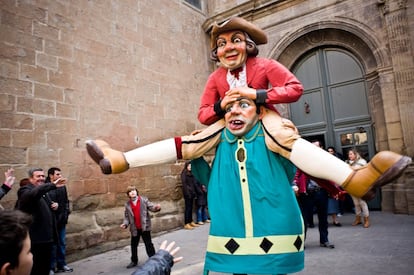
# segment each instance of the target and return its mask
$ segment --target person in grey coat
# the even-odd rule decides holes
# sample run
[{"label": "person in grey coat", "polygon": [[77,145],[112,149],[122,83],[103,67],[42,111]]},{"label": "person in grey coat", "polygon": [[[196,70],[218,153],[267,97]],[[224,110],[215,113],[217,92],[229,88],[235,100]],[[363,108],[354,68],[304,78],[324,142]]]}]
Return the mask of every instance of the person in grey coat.
[{"label": "person in grey coat", "polygon": [[161,205],[152,203],[146,196],[140,196],[136,186],[128,186],[126,193],[129,199],[125,204],[124,220],[120,227],[125,229],[129,226],[131,234],[131,261],[126,268],[131,268],[137,266],[138,262],[138,246],[140,237],[142,236],[148,257],[155,255],[155,249],[151,237],[151,220],[149,212],[157,212],[161,210]]}]

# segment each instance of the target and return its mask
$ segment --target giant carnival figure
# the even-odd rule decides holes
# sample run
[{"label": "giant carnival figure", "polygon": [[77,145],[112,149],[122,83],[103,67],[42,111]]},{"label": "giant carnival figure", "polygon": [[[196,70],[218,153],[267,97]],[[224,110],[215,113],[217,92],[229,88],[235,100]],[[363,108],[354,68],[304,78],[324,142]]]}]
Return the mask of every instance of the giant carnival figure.
[{"label": "giant carnival figure", "polygon": [[211,219],[211,224],[205,263],[205,275],[210,271],[240,274],[283,274],[301,271],[304,265],[303,246],[303,226],[300,212],[290,185],[296,167],[321,182],[335,192],[335,183],[354,196],[372,200],[376,189],[396,179],[411,162],[411,158],[389,151],[382,151],[376,154],[368,164],[359,169],[353,169],[344,162],[320,148],[301,138],[294,124],[289,120],[281,117],[273,104],[296,102],[303,93],[303,87],[297,78],[287,69],[275,60],[259,58],[257,45],[267,43],[267,37],[263,30],[238,16],[219,24],[215,23],[211,30],[211,57],[221,65],[209,77],[203,93],[198,117],[201,122],[210,126],[196,134],[170,138],[124,152],[113,149],[104,140],[87,140],[86,147],[89,155],[100,167],[104,174],[121,173],[135,167],[172,162],[180,159],[191,160],[198,159],[213,148],[217,148],[208,183],[208,202]]}]

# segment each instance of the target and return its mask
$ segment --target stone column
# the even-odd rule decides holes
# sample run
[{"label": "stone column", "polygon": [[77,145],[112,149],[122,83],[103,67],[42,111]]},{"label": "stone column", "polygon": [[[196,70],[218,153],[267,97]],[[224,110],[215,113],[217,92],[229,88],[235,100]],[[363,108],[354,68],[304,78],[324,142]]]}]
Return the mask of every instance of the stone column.
[{"label": "stone column", "polygon": [[[403,137],[403,143],[394,145],[390,144],[390,148],[402,153],[414,156],[414,127],[412,127],[412,119],[414,116],[414,108],[412,107],[414,102],[414,60],[411,42],[409,35],[409,28],[406,10],[407,0],[378,0],[378,4],[381,9],[384,19],[388,40],[390,53],[395,81],[395,87],[397,99],[397,105],[393,105],[399,107],[401,126]],[[389,132],[390,139],[394,139],[393,132]],[[391,123],[397,122],[393,120]]]},{"label": "stone column", "polygon": [[[376,143],[378,151],[385,150],[393,150],[389,143],[391,132],[393,132],[392,136],[395,136],[398,131],[400,139],[402,143],[402,129],[395,130],[402,124],[392,122],[399,119],[399,113],[398,108],[391,108],[388,106],[397,106],[397,98],[394,85],[395,80],[391,66],[378,71],[379,86],[381,87],[381,94],[382,100],[377,100],[379,104],[371,105],[376,109],[380,108],[385,109],[384,114],[383,121],[377,121],[375,116],[373,117],[375,120]],[[394,212],[395,206],[395,194],[394,187],[395,183],[384,186],[381,189],[382,193],[381,205],[382,211]],[[381,133],[385,134],[385,136],[379,134]],[[376,111],[372,114],[375,115]]]},{"label": "stone column", "polygon": [[[409,33],[409,28],[406,10],[407,0],[378,0],[378,4],[384,17],[384,24],[386,29],[391,59],[392,77],[394,81],[395,96],[392,92],[393,88],[389,86],[383,89],[383,99],[385,103],[384,108],[391,111],[386,111],[386,125],[388,134],[389,148],[394,151],[414,156],[414,127],[412,127],[412,119],[414,116],[413,104],[414,100],[414,61],[412,48]],[[411,177],[413,172],[412,165],[401,178],[397,182],[383,188],[383,210],[391,210],[396,213],[412,214],[412,210],[414,205],[413,179]],[[399,106],[393,110],[393,106]],[[392,200],[390,196],[394,196]]]}]

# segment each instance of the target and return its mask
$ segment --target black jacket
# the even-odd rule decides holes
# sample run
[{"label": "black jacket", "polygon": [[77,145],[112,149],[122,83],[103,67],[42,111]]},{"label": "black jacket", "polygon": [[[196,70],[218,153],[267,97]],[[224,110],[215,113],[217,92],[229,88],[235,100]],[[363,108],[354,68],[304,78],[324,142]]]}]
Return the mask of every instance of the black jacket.
[{"label": "black jacket", "polygon": [[0,188],[0,200],[9,192],[11,188],[5,184],[3,184]]},{"label": "black jacket", "polygon": [[29,184],[19,188],[18,195],[17,208],[33,216],[33,222],[30,228],[30,232],[31,242],[34,244],[54,242],[56,230],[54,216],[50,207],[51,199],[45,194],[51,190],[56,189],[55,185],[50,183],[46,183],[39,186]]},{"label": "black jacket", "polygon": [[198,182],[191,172],[184,170],[181,174],[182,186],[183,194],[184,198],[191,199],[192,199],[196,198],[196,186],[194,185],[198,184]]},{"label": "black jacket", "polygon": [[171,271],[171,269],[174,263],[173,261],[173,257],[170,253],[165,250],[158,250],[156,254],[149,258],[142,266],[138,267],[132,275],[170,275]]},{"label": "black jacket", "polygon": [[52,212],[55,214],[56,220],[56,224],[58,228],[63,228],[67,223],[70,212],[69,205],[69,201],[66,186],[65,186],[54,189],[48,192],[48,194],[51,200],[58,203],[58,209]]},{"label": "black jacket", "polygon": [[[199,184],[196,184],[196,188],[197,198],[196,202],[198,206],[207,206],[207,194],[204,190],[203,192],[203,186]],[[204,187],[205,189],[205,186]]]}]

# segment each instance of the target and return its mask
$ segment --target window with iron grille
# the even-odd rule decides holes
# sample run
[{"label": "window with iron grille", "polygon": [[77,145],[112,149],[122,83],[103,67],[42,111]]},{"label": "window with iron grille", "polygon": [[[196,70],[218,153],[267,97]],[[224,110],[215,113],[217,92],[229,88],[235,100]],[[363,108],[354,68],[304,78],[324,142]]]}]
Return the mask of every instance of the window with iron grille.
[{"label": "window with iron grille", "polygon": [[197,8],[201,10],[202,8],[201,4],[201,0],[185,0],[185,2],[186,2]]}]

